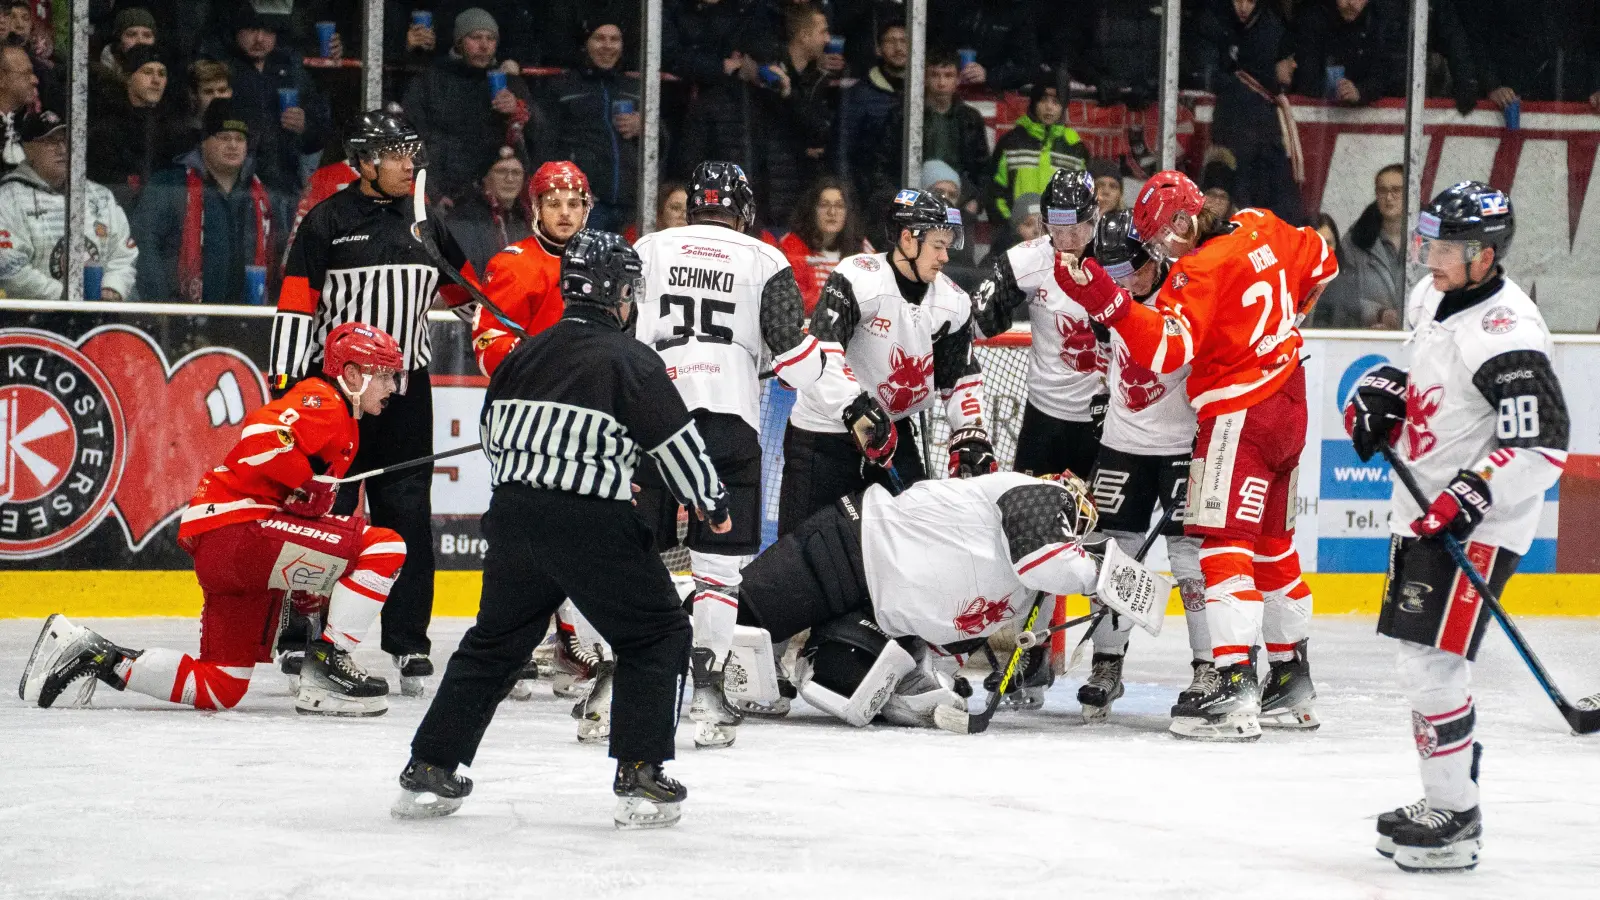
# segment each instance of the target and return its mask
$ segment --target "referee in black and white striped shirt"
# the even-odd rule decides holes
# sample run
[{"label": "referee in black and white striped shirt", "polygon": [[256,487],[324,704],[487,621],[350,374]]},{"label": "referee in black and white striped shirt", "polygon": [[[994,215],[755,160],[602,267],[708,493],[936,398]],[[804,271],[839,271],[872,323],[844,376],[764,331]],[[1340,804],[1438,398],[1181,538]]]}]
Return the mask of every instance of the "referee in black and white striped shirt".
[{"label": "referee in black and white striped shirt", "polygon": [[638,255],[618,235],[584,230],[570,239],[563,254],[561,289],[567,304],[562,320],[514,349],[490,379],[480,430],[491,468],[493,495],[482,525],[487,543],[479,615],[451,659],[433,702],[412,743],[413,760],[401,782],[408,791],[438,794],[457,765],[471,763],[487,722],[521,670],[563,598],[568,596],[616,652],[616,668],[611,708],[610,755],[618,760],[617,794],[675,804],[682,789],[660,772],[661,763],[672,758],[678,706],[691,643],[691,624],[654,545],[650,528],[630,504],[634,474],[644,452],[650,456],[681,505],[696,510],[718,534],[730,530],[727,496],[693,421],[657,353],[622,330],[643,269]]},{"label": "referee in black and white striped shirt", "polygon": [[[451,306],[468,301],[462,288],[448,282],[413,233],[410,202],[415,168],[421,165],[421,138],[400,116],[374,111],[362,114],[351,127],[345,146],[350,164],[358,170],[359,180],[313,207],[299,227],[289,253],[274,325],[270,361],[274,389],[280,391],[309,373],[320,371],[324,340],[337,325],[358,321],[393,335],[404,355],[406,377],[383,416],[360,419],[360,442],[351,475],[434,453],[427,313],[442,293]],[[427,631],[432,612],[435,567],[431,517],[432,469],[416,467],[366,481],[371,524],[395,529],[407,544],[407,559],[385,603],[381,647],[394,658],[405,694],[420,693],[422,677],[433,674]],[[467,262],[446,229],[433,227],[433,218],[426,222],[446,261],[461,268]],[[353,513],[359,490],[346,488],[334,512]]]}]

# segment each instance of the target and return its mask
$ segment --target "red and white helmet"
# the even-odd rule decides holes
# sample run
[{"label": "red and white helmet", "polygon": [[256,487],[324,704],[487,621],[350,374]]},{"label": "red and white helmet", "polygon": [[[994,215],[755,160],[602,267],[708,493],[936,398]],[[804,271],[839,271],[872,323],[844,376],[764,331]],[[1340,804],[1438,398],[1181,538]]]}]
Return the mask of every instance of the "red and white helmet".
[{"label": "red and white helmet", "polygon": [[361,323],[345,323],[335,327],[325,340],[323,370],[326,375],[336,378],[342,375],[345,364],[354,363],[364,369],[385,370],[398,373],[404,367],[403,356],[394,338],[380,329]]},{"label": "red and white helmet", "polygon": [[1193,232],[1195,220],[1204,204],[1204,196],[1198,187],[1187,175],[1175,170],[1165,170],[1151,177],[1142,188],[1133,209],[1133,225],[1150,252],[1170,259],[1183,254],[1174,252],[1173,239],[1188,240],[1188,250],[1193,248],[1197,235]]},{"label": "red and white helmet", "polygon": [[583,171],[571,161],[562,160],[543,163],[536,171],[531,180],[532,195],[536,203],[540,196],[552,190],[566,189],[575,191],[589,205],[594,205],[589,181]]}]

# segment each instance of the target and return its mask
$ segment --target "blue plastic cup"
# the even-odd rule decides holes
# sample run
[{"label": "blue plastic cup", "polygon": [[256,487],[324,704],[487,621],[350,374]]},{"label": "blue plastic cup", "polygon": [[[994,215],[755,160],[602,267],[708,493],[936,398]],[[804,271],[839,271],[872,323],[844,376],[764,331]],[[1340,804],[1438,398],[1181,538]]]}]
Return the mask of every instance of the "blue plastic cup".
[{"label": "blue plastic cup", "polygon": [[1520,130],[1520,98],[1507,104],[1504,110],[1504,116],[1507,130]]},{"label": "blue plastic cup", "polygon": [[832,55],[837,55],[842,54],[845,48],[845,38],[840,36],[831,36],[826,45],[826,53]]},{"label": "blue plastic cup", "polygon": [[971,65],[977,61],[977,50],[968,48],[970,49],[961,49],[957,50],[959,62],[959,70],[965,70],[967,66]]},{"label": "blue plastic cup", "polygon": [[757,70],[762,82],[768,85],[776,85],[779,80],[779,76],[771,66],[763,66]]},{"label": "blue plastic cup", "polygon": [[264,305],[266,301],[266,270],[264,266],[250,265],[245,267],[245,291],[244,302],[251,305]]},{"label": "blue plastic cup", "polygon": [[410,22],[413,27],[422,27],[431,29],[433,26],[433,15],[431,11],[425,10],[413,10],[410,16]]},{"label": "blue plastic cup", "polygon": [[630,115],[636,112],[637,107],[635,101],[628,99],[623,99],[612,102],[612,114],[615,116]]},{"label": "blue plastic cup", "polygon": [[1327,99],[1337,99],[1337,91],[1339,82],[1345,79],[1346,68],[1342,65],[1330,65],[1325,68],[1325,91]]},{"label": "blue plastic cup", "polygon": [[320,55],[324,58],[331,56],[331,43],[336,31],[336,23],[329,21],[317,21],[315,25],[319,46]]},{"label": "blue plastic cup", "polygon": [[283,87],[278,89],[278,95],[280,103],[280,113],[292,108],[299,106],[299,92],[297,88],[291,87]]},{"label": "blue plastic cup", "polygon": [[507,77],[505,73],[497,69],[492,69],[487,72],[487,77],[491,99],[498,95],[500,91],[506,89],[507,83]]},{"label": "blue plastic cup", "polygon": [[84,299],[90,301],[101,301],[104,270],[100,264],[91,262],[84,266]]}]

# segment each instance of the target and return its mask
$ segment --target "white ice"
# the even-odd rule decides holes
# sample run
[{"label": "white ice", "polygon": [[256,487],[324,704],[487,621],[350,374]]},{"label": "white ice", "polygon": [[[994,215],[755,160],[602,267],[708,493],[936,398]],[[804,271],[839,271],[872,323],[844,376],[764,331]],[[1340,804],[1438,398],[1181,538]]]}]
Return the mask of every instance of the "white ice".
[{"label": "white ice", "polygon": [[[1043,713],[1003,713],[985,735],[885,728],[851,729],[801,707],[784,722],[747,724],[731,750],[695,751],[686,718],[670,773],[691,787],[683,822],[670,831],[615,832],[610,821],[612,764],[601,748],[577,745],[569,708],[541,686],[533,701],[502,705],[473,768],[476,790],[458,815],[402,824],[387,815],[411,735],[428,702],[397,697],[382,719],[343,721],[296,716],[283,676],[263,666],[239,709],[203,714],[101,687],[90,710],[41,710],[0,698],[0,897],[189,898],[623,897],[692,898],[1062,897],[1491,898],[1599,897],[1600,738],[1573,738],[1499,633],[1489,634],[1475,674],[1486,832],[1483,862],[1474,874],[1407,876],[1373,851],[1374,815],[1420,796],[1407,707],[1393,684],[1393,647],[1361,616],[1316,619],[1311,655],[1324,727],[1316,734],[1270,733],[1254,746],[1183,743],[1165,734],[1166,710],[1188,676],[1183,622],[1173,619],[1157,641],[1136,633],[1128,664],[1129,691],[1102,727],[1083,726],[1074,697],[1082,673],[1055,685]],[[1560,681],[1576,694],[1600,688],[1600,621],[1533,618],[1524,628]],[[125,646],[197,647],[197,623],[181,619],[83,620]],[[3,619],[0,623],[0,677],[17,678],[41,622]],[[440,619],[432,631],[441,665],[468,622]],[[358,657],[378,672],[394,673],[376,651]]]}]

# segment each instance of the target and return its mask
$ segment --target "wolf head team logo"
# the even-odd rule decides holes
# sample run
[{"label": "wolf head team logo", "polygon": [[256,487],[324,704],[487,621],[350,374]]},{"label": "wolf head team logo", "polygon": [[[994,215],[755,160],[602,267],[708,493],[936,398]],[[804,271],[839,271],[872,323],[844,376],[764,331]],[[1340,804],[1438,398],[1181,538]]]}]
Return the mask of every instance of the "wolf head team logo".
[{"label": "wolf head team logo", "polygon": [[1097,340],[1088,319],[1075,317],[1067,313],[1058,312],[1055,316],[1055,327],[1061,340],[1059,354],[1062,361],[1069,369],[1082,373],[1090,373],[1104,370],[1103,359],[1100,355]]},{"label": "wolf head team logo", "polygon": [[954,617],[951,624],[958,632],[971,636],[977,636],[992,626],[1006,621],[1014,617],[1015,613],[1010,604],[1009,596],[992,601],[980,596],[971,601],[963,612]]},{"label": "wolf head team logo", "polygon": [[899,344],[891,346],[889,357],[889,371],[883,383],[878,386],[877,391],[879,400],[891,415],[899,415],[911,409],[924,400],[930,393],[929,384],[933,375],[933,353],[920,356],[907,352]]},{"label": "wolf head team logo", "polygon": [[1442,404],[1444,389],[1443,385],[1436,385],[1423,389],[1412,383],[1407,389],[1405,432],[1407,444],[1407,458],[1413,462],[1431,451],[1437,445],[1437,437],[1430,426],[1430,421],[1438,412]]},{"label": "wolf head team logo", "polygon": [[1133,361],[1127,348],[1119,343],[1115,349],[1118,366],[1118,389],[1125,405],[1132,412],[1138,412],[1148,408],[1165,396],[1167,389],[1152,370]]}]

